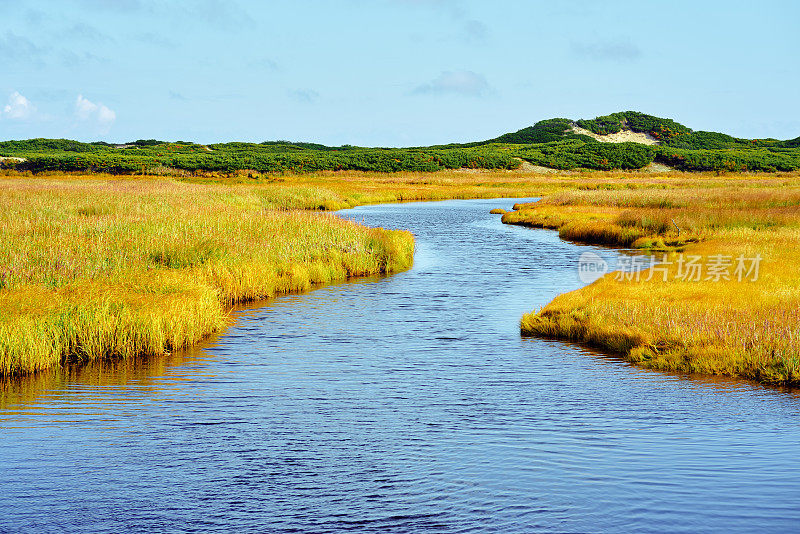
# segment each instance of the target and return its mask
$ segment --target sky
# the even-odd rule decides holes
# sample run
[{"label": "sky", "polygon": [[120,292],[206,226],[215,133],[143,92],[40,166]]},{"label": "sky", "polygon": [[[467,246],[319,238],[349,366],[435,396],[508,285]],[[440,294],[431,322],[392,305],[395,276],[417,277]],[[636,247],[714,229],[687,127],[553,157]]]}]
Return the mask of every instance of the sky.
[{"label": "sky", "polygon": [[199,142],[287,140],[367,146],[414,146],[489,139],[551,117],[588,118],[629,109],[674,119],[694,129],[726,132],[739,137],[788,139],[800,136],[800,2],[789,0],[736,1],[728,0],[617,1],[321,0],[296,1],[196,0],[0,0],[0,140],[40,137],[116,142],[150,138]]}]

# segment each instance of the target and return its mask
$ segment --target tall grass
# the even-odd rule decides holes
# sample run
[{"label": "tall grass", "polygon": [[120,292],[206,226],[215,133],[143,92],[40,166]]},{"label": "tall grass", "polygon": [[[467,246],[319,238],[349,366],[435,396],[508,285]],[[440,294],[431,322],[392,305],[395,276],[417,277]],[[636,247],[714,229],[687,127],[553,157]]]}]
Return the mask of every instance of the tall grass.
[{"label": "tall grass", "polygon": [[367,228],[327,214],[274,209],[276,200],[272,192],[251,188],[156,181],[51,180],[5,180],[0,182],[0,336],[0,374],[36,371],[64,361],[163,353],[192,343],[226,326],[226,310],[232,303],[269,297],[352,276],[392,272],[408,268],[413,260],[413,237],[407,232]]},{"label": "tall grass", "polygon": [[567,339],[590,343],[622,354],[631,361],[650,368],[742,377],[769,383],[800,385],[800,182],[796,178],[781,184],[761,184],[757,188],[743,180],[737,187],[721,187],[708,191],[701,182],[672,190],[612,191],[577,191],[561,193],[543,199],[541,205],[521,205],[519,210],[503,216],[506,223],[557,227],[562,236],[587,242],[672,250],[666,261],[676,261],[676,250],[706,258],[721,254],[730,257],[762,255],[758,279],[741,282],[736,279],[689,281],[676,278],[677,264],[667,265],[667,281],[661,276],[621,279],[613,273],[580,290],[561,295],[539,311],[524,315],[520,324],[523,334]]},{"label": "tall grass", "polygon": [[[735,235],[767,237],[764,229],[786,229],[794,219],[795,199],[785,191],[798,189],[797,174],[724,176],[671,173],[664,175],[624,172],[539,174],[519,171],[410,173],[327,172],[269,178],[244,175],[214,175],[135,179],[98,175],[53,174],[35,177],[0,170],[0,256],[0,375],[36,371],[68,361],[87,362],[169,352],[224,328],[228,320],[226,310],[234,303],[263,298],[353,276],[393,272],[410,267],[413,258],[413,237],[405,232],[366,228],[320,212],[376,202],[549,195],[537,209],[523,211],[547,217],[546,225],[559,228],[573,226],[568,235],[579,236],[584,218],[599,228],[582,237],[595,240],[601,229],[614,225],[607,239],[610,244],[631,243],[665,229],[658,216],[664,208],[681,208],[724,188],[752,189],[752,195],[744,199],[725,193],[732,216],[726,219],[712,209],[697,217],[699,232],[691,239],[704,239],[724,225]],[[747,221],[746,210],[757,204],[772,211],[772,218],[750,219],[751,225],[737,225],[730,221]],[[783,245],[790,255],[796,253],[796,239],[787,237]],[[792,315],[774,313],[769,317],[784,317],[790,327]],[[668,230],[654,237],[669,241]],[[651,212],[637,219],[640,208]],[[795,294],[783,284],[781,292]]]},{"label": "tall grass", "polygon": [[555,179],[508,172],[480,173],[455,171],[444,173],[321,173],[254,179],[245,174],[144,178],[56,173],[34,176],[2,170],[0,181],[0,375],[33,372],[66,362],[160,354],[195,343],[205,335],[225,328],[228,307],[238,302],[260,299],[354,276],[394,272],[408,268],[413,260],[413,237],[406,232],[366,228],[320,212],[371,203],[412,200],[506,196],[575,187],[576,175]]}]

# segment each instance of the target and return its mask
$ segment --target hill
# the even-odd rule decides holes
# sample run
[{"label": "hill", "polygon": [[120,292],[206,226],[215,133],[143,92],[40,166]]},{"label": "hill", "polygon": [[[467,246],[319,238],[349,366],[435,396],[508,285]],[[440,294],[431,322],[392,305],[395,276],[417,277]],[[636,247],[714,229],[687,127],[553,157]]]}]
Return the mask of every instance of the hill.
[{"label": "hill", "polygon": [[525,160],[531,164],[563,170],[576,169],[639,169],[656,162],[684,171],[790,171],[800,169],[800,137],[786,141],[771,139],[742,139],[715,132],[696,131],[673,120],[633,111],[626,111],[589,119],[554,118],[540,121],[531,126],[484,141],[468,143],[406,148],[373,148],[349,146],[332,147],[319,144],[278,141],[255,143],[235,142],[205,145],[179,141],[140,140],[116,145],[103,142],[87,143],[61,139],[36,139],[0,142],[0,167],[33,172],[61,171],[106,172],[121,174],[158,173],[174,171],[230,173],[245,170],[255,174],[349,170],[378,172],[421,171],[428,172],[454,168],[515,169]]}]

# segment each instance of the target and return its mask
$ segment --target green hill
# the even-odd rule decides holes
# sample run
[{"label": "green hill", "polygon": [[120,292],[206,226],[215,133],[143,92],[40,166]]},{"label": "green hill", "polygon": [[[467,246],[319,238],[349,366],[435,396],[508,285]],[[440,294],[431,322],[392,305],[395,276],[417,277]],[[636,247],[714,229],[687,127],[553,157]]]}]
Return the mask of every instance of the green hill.
[{"label": "green hill", "polygon": [[715,132],[696,131],[673,120],[633,111],[626,111],[589,119],[574,120],[563,118],[542,120],[531,126],[484,141],[468,143],[406,148],[331,147],[319,144],[282,141],[255,143],[236,142],[204,145],[179,141],[138,140],[118,145],[103,142],[87,143],[61,139],[36,139],[0,142],[0,167],[32,172],[71,171],[130,174],[168,171],[174,169],[191,172],[213,172],[230,173],[243,170],[259,173],[314,172],[328,170],[354,170],[378,172],[419,171],[429,172],[453,168],[515,169],[524,161],[536,165],[558,169],[640,169],[655,161],[685,171],[790,171],[800,169],[800,137],[786,141],[771,139],[742,139]]}]

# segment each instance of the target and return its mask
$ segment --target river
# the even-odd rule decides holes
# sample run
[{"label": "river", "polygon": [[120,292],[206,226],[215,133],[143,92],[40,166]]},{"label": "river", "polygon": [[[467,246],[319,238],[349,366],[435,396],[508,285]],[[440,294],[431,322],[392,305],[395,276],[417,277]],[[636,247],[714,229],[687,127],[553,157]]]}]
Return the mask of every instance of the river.
[{"label": "river", "polygon": [[800,528],[800,395],[749,383],[644,371],[613,357],[573,344],[519,337],[519,316],[580,285],[575,265],[581,253],[592,250],[613,262],[618,252],[562,242],[554,232],[503,225],[488,209],[509,206],[522,198],[378,205],[343,211],[340,215],[374,226],[410,229],[418,238],[414,268],[385,278],[361,279],[238,309],[232,328],[185,352],[141,361],[97,363],[5,382],[0,399],[0,531],[137,532],[141,531],[374,532],[780,532]]}]

